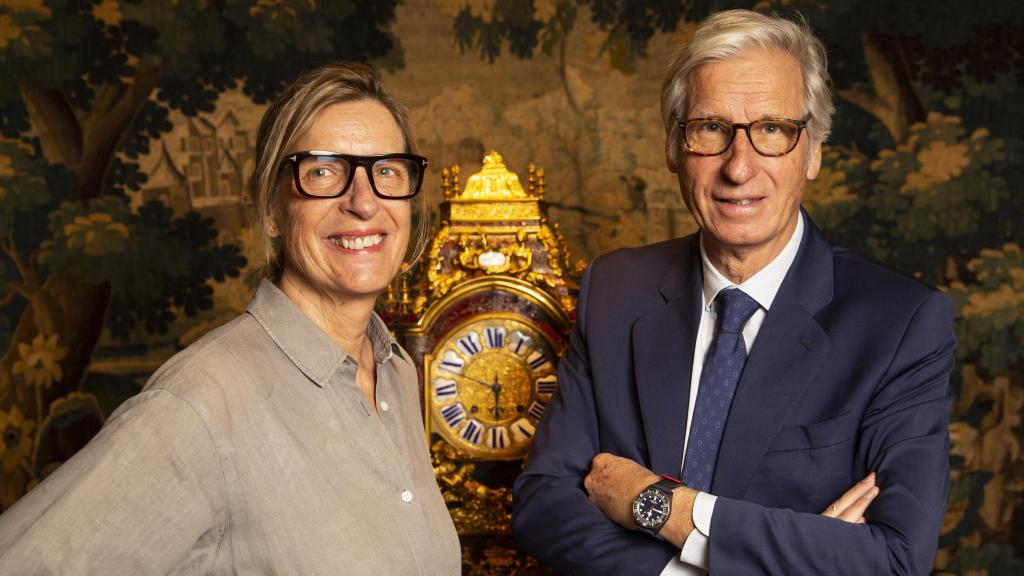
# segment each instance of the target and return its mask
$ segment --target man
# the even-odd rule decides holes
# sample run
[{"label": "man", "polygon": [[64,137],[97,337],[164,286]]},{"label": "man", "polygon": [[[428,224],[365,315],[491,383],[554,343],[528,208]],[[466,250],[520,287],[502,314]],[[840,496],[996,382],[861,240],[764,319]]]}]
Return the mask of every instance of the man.
[{"label": "man", "polygon": [[[710,16],[671,67],[662,96],[669,168],[678,175],[683,196],[700,229],[699,234],[643,248],[619,251],[596,260],[584,276],[574,334],[559,371],[559,390],[546,411],[523,475],[516,481],[513,529],[519,547],[565,573],[629,575],[656,574],[925,574],[931,568],[948,485],[948,374],[953,366],[952,308],[946,295],[826,241],[799,206],[806,180],[816,178],[832,112],[823,46],[804,25],[747,11],[729,11]],[[681,477],[685,486],[657,475]]]}]

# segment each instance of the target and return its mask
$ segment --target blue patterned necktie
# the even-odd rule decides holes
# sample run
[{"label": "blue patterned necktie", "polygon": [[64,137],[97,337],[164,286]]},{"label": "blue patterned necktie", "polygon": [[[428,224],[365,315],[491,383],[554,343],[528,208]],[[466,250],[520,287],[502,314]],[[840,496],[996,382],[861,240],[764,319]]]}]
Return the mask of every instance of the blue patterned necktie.
[{"label": "blue patterned necktie", "polygon": [[720,291],[715,300],[717,314],[716,331],[701,372],[683,472],[683,480],[689,487],[705,492],[710,491],[718,451],[729,409],[747,357],[746,348],[742,333],[743,327],[760,305],[740,289],[730,288]]}]

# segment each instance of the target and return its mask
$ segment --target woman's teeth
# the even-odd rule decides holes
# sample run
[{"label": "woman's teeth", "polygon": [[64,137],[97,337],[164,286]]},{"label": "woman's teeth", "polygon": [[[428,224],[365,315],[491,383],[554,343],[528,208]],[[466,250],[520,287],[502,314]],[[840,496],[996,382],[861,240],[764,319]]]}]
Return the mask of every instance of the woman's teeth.
[{"label": "woman's teeth", "polygon": [[360,250],[374,246],[383,241],[384,234],[374,234],[372,235],[353,237],[332,237],[332,241],[336,244],[341,246],[346,249],[355,250]]}]

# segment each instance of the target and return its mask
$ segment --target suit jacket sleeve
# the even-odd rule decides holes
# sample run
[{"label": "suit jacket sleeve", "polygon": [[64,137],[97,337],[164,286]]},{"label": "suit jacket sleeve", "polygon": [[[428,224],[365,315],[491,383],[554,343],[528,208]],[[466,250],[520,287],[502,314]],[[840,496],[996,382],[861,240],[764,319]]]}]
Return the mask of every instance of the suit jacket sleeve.
[{"label": "suit jacket sleeve", "polygon": [[857,436],[855,469],[876,471],[880,493],[866,513],[867,524],[852,524],[818,515],[768,507],[729,498],[718,498],[711,526],[710,574],[928,574],[933,561],[949,483],[948,440],[949,373],[953,366],[954,338],[951,306],[947,296],[933,291],[920,305],[908,325],[884,377],[878,385],[862,419]]},{"label": "suit jacket sleeve", "polygon": [[568,350],[560,362],[558,378],[559,386],[546,411],[537,431],[531,453],[523,474],[514,482],[515,505],[512,526],[517,546],[563,573],[594,575],[658,575],[678,549],[640,533],[626,530],[606,517],[588,498],[583,488],[583,480],[590,470],[592,458],[599,453],[599,433],[586,338],[587,295],[589,290],[591,267],[584,276],[577,311],[577,322],[572,333]]}]

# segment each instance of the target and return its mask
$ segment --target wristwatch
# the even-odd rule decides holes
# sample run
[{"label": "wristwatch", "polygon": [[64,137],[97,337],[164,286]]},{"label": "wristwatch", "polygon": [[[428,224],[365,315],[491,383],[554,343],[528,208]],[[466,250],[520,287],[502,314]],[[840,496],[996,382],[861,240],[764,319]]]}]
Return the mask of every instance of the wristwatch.
[{"label": "wristwatch", "polygon": [[633,502],[632,507],[634,521],[638,529],[660,539],[659,533],[669,517],[671,510],[673,490],[683,485],[679,480],[663,473],[660,479],[640,492]]}]

